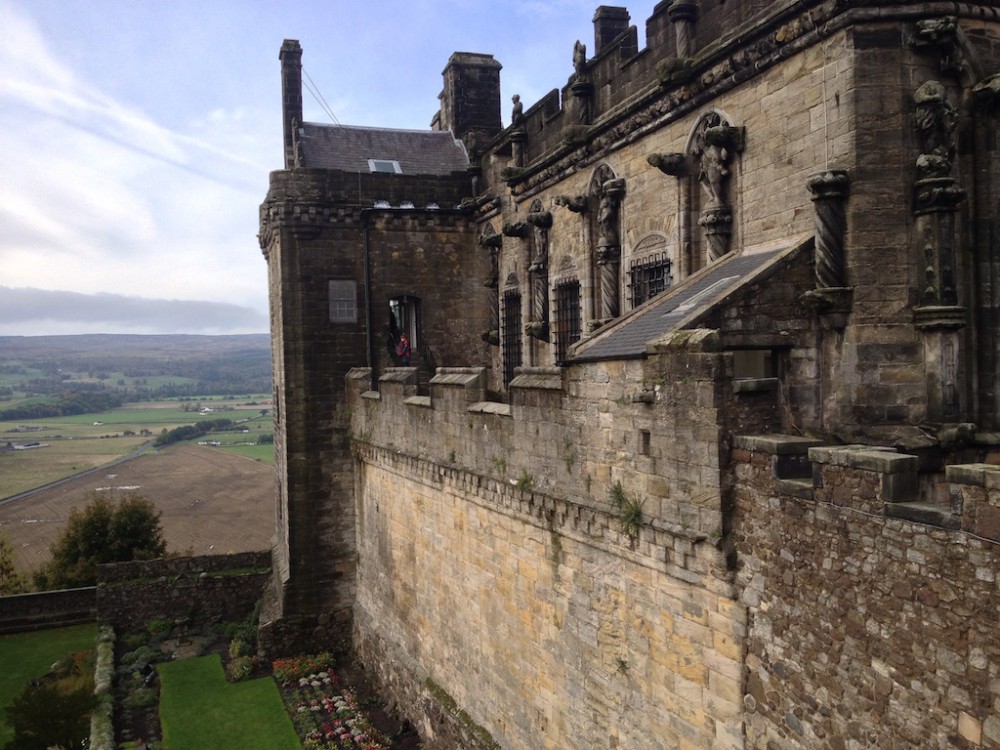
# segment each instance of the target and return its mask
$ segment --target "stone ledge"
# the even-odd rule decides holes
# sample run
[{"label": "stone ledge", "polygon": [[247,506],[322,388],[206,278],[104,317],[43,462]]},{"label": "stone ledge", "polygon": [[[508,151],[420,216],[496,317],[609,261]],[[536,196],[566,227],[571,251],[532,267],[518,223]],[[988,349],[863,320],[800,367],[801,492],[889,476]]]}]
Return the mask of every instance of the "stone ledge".
[{"label": "stone ledge", "polygon": [[763,435],[740,435],[734,436],[734,446],[742,449],[778,455],[806,455],[811,448],[823,445],[823,441],[809,438],[779,434],[767,434]]},{"label": "stone ledge", "polygon": [[948,482],[982,487],[992,489],[1000,489],[1000,466],[990,464],[979,463],[973,464],[950,465],[946,467],[946,478]]},{"label": "stone ledge", "polygon": [[872,471],[886,474],[917,473],[919,461],[918,456],[896,453],[894,449],[875,446],[852,446],[821,447],[810,448],[808,454],[811,462]]},{"label": "stone ledge", "polygon": [[468,408],[468,413],[483,414],[492,414],[509,417],[511,416],[511,408],[509,404],[485,401],[471,404]]},{"label": "stone ledge", "polygon": [[431,398],[428,396],[412,396],[404,398],[404,404],[426,408],[432,408]]},{"label": "stone ledge", "polygon": [[377,400],[381,400],[381,393],[377,391],[366,391],[361,394],[361,399]]},{"label": "stone ledge", "polygon": [[814,499],[814,486],[812,480],[802,479],[776,479],[774,486],[777,492],[781,492],[805,499]]},{"label": "stone ledge", "polygon": [[379,382],[386,383],[417,383],[418,369],[415,367],[395,367],[393,368],[387,368],[385,372],[379,377]]},{"label": "stone ledge", "polygon": [[562,390],[562,369],[557,367],[517,367],[515,371],[515,376],[511,381],[508,387],[510,389],[520,388],[531,389]]},{"label": "stone ledge", "polygon": [[904,503],[886,503],[885,508],[885,517],[901,519],[950,530],[957,530],[961,527],[960,519],[952,514],[949,508],[922,502],[908,502]]},{"label": "stone ledge", "polygon": [[778,390],[779,380],[776,378],[745,378],[732,380],[733,394],[768,392],[774,392]]},{"label": "stone ledge", "polygon": [[485,372],[485,368],[481,367],[438,367],[436,373],[429,381],[431,385],[446,385],[469,386],[477,385],[484,376]]}]

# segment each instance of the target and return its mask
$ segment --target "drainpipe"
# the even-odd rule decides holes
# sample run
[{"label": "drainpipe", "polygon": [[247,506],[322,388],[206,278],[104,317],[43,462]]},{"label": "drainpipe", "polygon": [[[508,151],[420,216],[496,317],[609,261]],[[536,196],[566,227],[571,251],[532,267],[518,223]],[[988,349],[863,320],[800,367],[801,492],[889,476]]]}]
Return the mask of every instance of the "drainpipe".
[{"label": "drainpipe", "polygon": [[371,209],[361,209],[361,222],[363,246],[364,288],[366,336],[366,363],[372,374],[371,387],[377,390],[377,380],[374,376],[374,356],[373,343],[374,339],[372,330],[373,320],[373,312],[371,302],[371,280],[369,234]]}]

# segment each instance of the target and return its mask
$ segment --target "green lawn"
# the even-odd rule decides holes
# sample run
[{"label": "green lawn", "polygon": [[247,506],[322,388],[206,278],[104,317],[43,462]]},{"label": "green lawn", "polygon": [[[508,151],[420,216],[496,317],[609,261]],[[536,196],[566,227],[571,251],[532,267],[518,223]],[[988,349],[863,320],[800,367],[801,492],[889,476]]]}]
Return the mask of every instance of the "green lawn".
[{"label": "green lawn", "polygon": [[270,677],[230,684],[225,679],[218,654],[159,664],[157,668],[161,679],[160,714],[165,750],[246,750],[301,750],[301,745],[290,718],[285,710],[276,684]]},{"label": "green lawn", "polygon": [[[95,647],[96,625],[83,625],[74,627],[54,629],[6,636],[0,636],[0,708],[7,706],[18,695],[31,680],[41,677],[48,673],[52,664],[74,652]],[[13,734],[7,722],[5,713],[0,709],[0,748],[13,738]]]}]

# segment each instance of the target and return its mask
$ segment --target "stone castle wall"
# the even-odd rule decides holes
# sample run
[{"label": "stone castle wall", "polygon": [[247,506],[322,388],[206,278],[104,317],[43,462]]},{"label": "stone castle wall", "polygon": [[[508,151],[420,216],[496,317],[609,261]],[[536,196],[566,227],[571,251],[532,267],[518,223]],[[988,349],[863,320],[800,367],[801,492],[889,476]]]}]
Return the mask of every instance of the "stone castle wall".
[{"label": "stone castle wall", "polygon": [[168,558],[100,566],[96,595],[97,622],[113,626],[117,632],[129,632],[141,629],[151,620],[162,619],[200,624],[238,621],[250,615],[261,596],[271,576],[271,554],[266,552],[224,555]]},{"label": "stone castle wall", "polygon": [[[511,385],[511,404],[482,401],[486,376],[481,368],[441,369],[431,383],[431,397],[417,396],[413,371],[390,370],[372,392],[367,369],[353,372],[349,384],[356,465],[359,572],[354,646],[426,737],[454,747],[595,747],[617,742],[619,747],[742,747],[740,643],[745,629],[722,547],[720,472],[719,413],[740,398],[715,383],[731,364],[729,355],[688,347],[661,353],[654,372],[672,377],[644,383],[643,363],[609,363],[574,369],[566,383],[555,369],[523,369]],[[630,529],[612,499],[616,484],[628,500],[641,503],[641,519]],[[664,425],[687,425],[667,435]],[[758,408],[763,423],[771,410]]]},{"label": "stone castle wall", "polygon": [[[701,527],[719,517],[712,491],[680,503],[664,485],[639,489],[628,472],[611,462],[637,436],[620,424],[589,436],[572,427],[574,417],[564,412],[561,425],[541,417],[557,415],[561,391],[548,374],[535,374],[536,386],[514,396],[514,405],[467,401],[465,386],[432,385],[433,397],[406,396],[403,386],[383,380],[380,394],[356,392],[354,425],[358,476],[357,506],[359,566],[354,646],[436,747],[599,747],[611,742],[629,748],[741,746],[739,643],[744,628],[721,553]],[[647,521],[632,540],[606,496],[613,478],[624,480],[630,494],[644,498]],[[435,380],[465,378],[483,381],[483,373],[439,375]],[[601,464],[590,441],[608,444]],[[708,484],[713,471],[706,466],[703,481]],[[700,459],[712,464],[718,450]],[[443,712],[455,720],[438,723]],[[619,407],[609,397],[604,409]]]},{"label": "stone castle wall", "polygon": [[[808,448],[800,438],[740,438],[734,453],[737,549],[741,561],[739,579],[747,619],[745,660],[747,747],[823,750],[850,747],[909,748],[1000,747],[1000,642],[995,635],[1000,599],[996,576],[1000,565],[1000,469],[995,465],[950,466],[947,472],[954,514],[940,527],[892,517],[915,496],[916,457],[865,447]],[[783,477],[782,463],[796,456],[809,459],[816,478],[797,482]]]}]

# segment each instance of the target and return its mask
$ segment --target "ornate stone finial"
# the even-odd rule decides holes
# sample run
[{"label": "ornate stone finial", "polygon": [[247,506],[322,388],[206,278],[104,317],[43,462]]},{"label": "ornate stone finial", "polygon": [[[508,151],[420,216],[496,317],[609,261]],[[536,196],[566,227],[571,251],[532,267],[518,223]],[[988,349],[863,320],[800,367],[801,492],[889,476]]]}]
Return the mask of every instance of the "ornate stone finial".
[{"label": "ornate stone finial", "polygon": [[571,196],[563,195],[555,196],[554,205],[562,206],[575,213],[581,213],[587,211],[587,197],[584,195]]},{"label": "ornate stone finial", "polygon": [[523,111],[523,104],[519,95],[515,93],[512,97],[513,104],[511,118],[511,125],[520,125],[524,118]]},{"label": "ornate stone finial", "polygon": [[655,167],[665,174],[676,177],[682,177],[687,175],[689,171],[688,164],[688,159],[686,155],[682,153],[655,153],[647,156],[647,163]]}]

